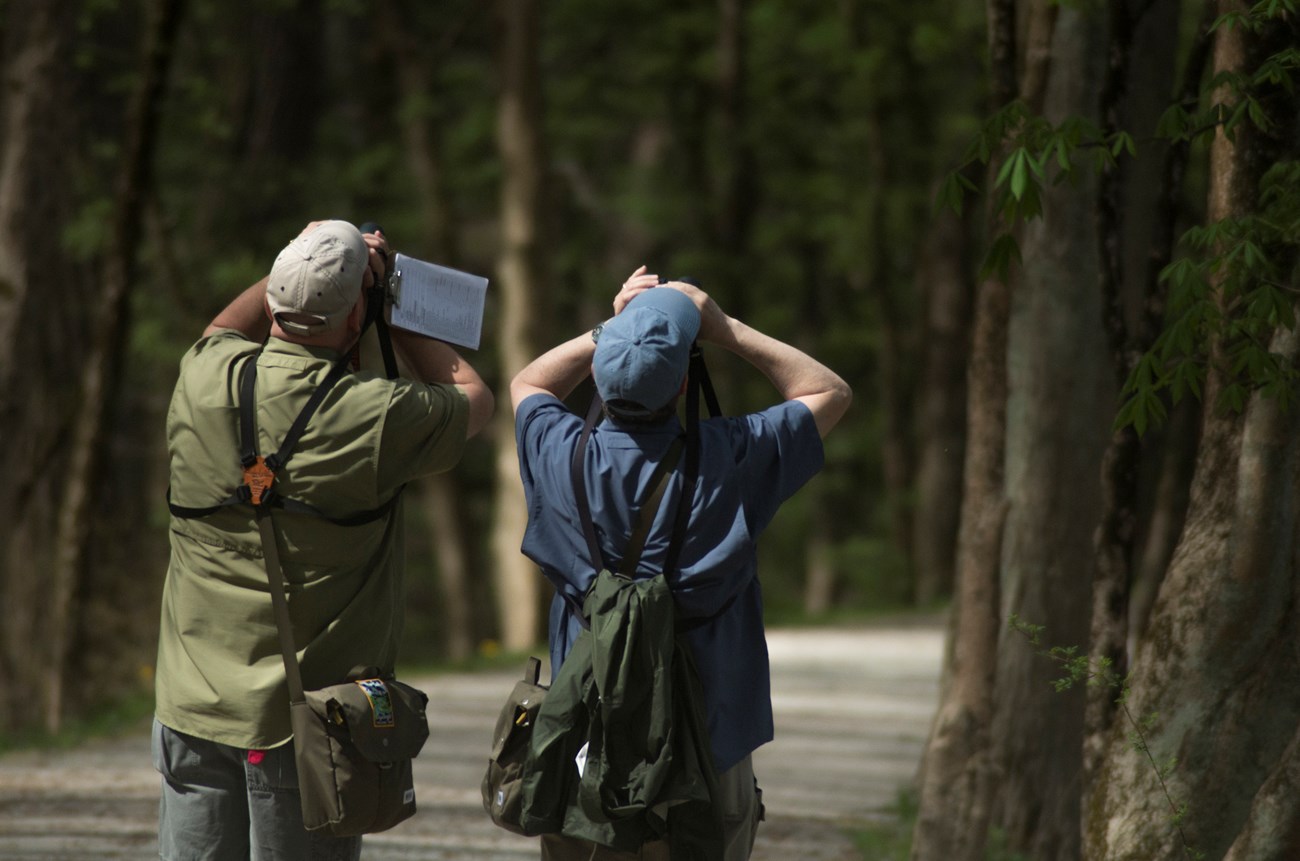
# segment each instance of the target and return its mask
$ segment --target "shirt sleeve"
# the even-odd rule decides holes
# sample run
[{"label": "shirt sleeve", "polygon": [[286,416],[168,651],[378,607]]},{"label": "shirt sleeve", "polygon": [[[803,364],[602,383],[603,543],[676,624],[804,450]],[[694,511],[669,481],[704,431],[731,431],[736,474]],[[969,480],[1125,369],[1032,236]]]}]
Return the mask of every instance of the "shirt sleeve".
[{"label": "shirt sleeve", "polygon": [[219,329],[199,339],[181,358],[180,367],[182,375],[189,366],[198,361],[215,357],[221,361],[227,361],[231,355],[247,350],[252,351],[259,346],[238,331],[232,329]]},{"label": "shirt sleeve", "polygon": [[811,412],[801,401],[787,401],[762,411],[730,420],[730,432],[741,482],[748,529],[753,536],[759,535],[770,523],[783,503],[791,497],[821,469],[824,463],[824,449]]},{"label": "shirt sleeve", "polygon": [[381,439],[378,477],[381,498],[412,479],[449,470],[461,459],[467,439],[469,414],[469,403],[466,394],[454,385],[442,384],[428,384],[400,379],[395,381],[385,416]]},{"label": "shirt sleeve", "polygon": [[517,409],[515,426],[517,450],[521,476],[530,513],[535,513],[543,495],[558,487],[561,480],[567,485],[569,478],[567,459],[553,457],[555,452],[571,452],[584,423],[553,395],[538,393],[525,398]]},{"label": "shirt sleeve", "polygon": [[516,413],[516,438],[520,473],[529,514],[520,550],[537,564],[552,583],[571,598],[580,599],[593,573],[572,493],[570,467],[572,454],[585,423],[554,396],[539,393],[530,396],[520,403]]}]

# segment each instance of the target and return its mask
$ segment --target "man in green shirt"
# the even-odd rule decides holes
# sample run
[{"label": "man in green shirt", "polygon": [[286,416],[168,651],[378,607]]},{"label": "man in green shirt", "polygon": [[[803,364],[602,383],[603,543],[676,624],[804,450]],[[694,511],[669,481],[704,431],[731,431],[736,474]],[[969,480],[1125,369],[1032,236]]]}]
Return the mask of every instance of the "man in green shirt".
[{"label": "man in green shirt", "polygon": [[[361,838],[330,838],[307,832],[302,825],[292,747],[287,687],[260,540],[250,505],[233,505],[201,517],[172,517],[170,562],[164,589],[156,681],[154,763],[163,776],[159,834],[161,859],[357,859]],[[355,344],[365,323],[367,289],[382,275],[388,248],[382,233],[363,234],[345,221],[313,222],[279,254],[267,278],[247,289],[216,317],[183,359],[167,419],[171,504],[182,510],[216,506],[242,482],[238,382],[245,363],[256,362],[256,451],[264,456],[278,450],[292,423],[335,362]],[[393,344],[416,379],[389,379],[369,371],[345,373],[315,412],[275,485],[277,492],[337,519],[384,508],[410,480],[452,468],[468,440],[488,423],[494,398],[477,373],[445,343],[392,329]],[[311,514],[278,510],[274,516],[294,637],[306,689],[339,682],[357,665],[392,671],[402,627],[404,546],[401,500],[383,517],[348,527]]]}]

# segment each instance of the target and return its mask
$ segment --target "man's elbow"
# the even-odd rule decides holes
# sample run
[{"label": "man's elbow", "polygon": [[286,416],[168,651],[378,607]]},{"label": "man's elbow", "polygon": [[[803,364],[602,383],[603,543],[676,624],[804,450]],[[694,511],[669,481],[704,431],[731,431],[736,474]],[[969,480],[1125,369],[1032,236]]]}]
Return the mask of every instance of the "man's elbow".
[{"label": "man's elbow", "polygon": [[485,385],[480,385],[466,390],[470,408],[467,432],[467,437],[472,438],[488,426],[495,412],[495,399],[490,389]]},{"label": "man's elbow", "polygon": [[845,381],[838,377],[820,396],[804,401],[811,409],[820,436],[824,438],[845,414],[851,405],[853,394],[851,389]]}]

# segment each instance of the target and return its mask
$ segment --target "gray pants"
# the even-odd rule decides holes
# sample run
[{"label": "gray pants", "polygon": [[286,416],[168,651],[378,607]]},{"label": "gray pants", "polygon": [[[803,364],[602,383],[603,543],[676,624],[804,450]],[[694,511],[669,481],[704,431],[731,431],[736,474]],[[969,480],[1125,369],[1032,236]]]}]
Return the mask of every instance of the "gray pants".
[{"label": "gray pants", "polygon": [[[719,797],[714,799],[714,805],[720,817],[723,831],[724,851],[720,861],[746,861],[750,856],[763,811],[760,791],[753,775],[751,755],[718,777]],[[662,840],[644,844],[638,852],[620,852],[585,840],[547,833],[541,837],[541,858],[545,861],[670,861],[668,843]]]},{"label": "gray pants", "polygon": [[164,861],[356,861],[360,858],[361,837],[335,838],[304,830],[292,743],[268,751],[249,751],[193,737],[153,721],[152,752],[154,764],[162,776],[159,829],[159,857]]}]

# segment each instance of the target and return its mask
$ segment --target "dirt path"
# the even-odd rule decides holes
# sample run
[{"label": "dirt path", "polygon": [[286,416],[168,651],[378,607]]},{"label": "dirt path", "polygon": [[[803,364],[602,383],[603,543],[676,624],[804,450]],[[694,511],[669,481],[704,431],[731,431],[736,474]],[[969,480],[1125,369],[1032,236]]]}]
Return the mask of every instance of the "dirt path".
[{"label": "dirt path", "polygon": [[[846,861],[859,858],[843,829],[865,821],[890,804],[913,775],[936,702],[942,635],[936,624],[911,624],[850,629],[769,631],[777,739],[757,752],[755,769],[764,790],[769,819],[760,830],[754,861]],[[157,774],[151,769],[147,725],[131,735],[93,741],[67,751],[26,751],[0,757],[0,859],[143,859],[156,857]],[[418,682],[430,695],[433,736],[416,763],[418,815],[390,832],[366,838],[363,858],[369,861],[464,859],[499,861],[537,858],[536,841],[515,836],[493,826],[481,809],[479,789],[491,727],[514,673],[444,675]]]}]

